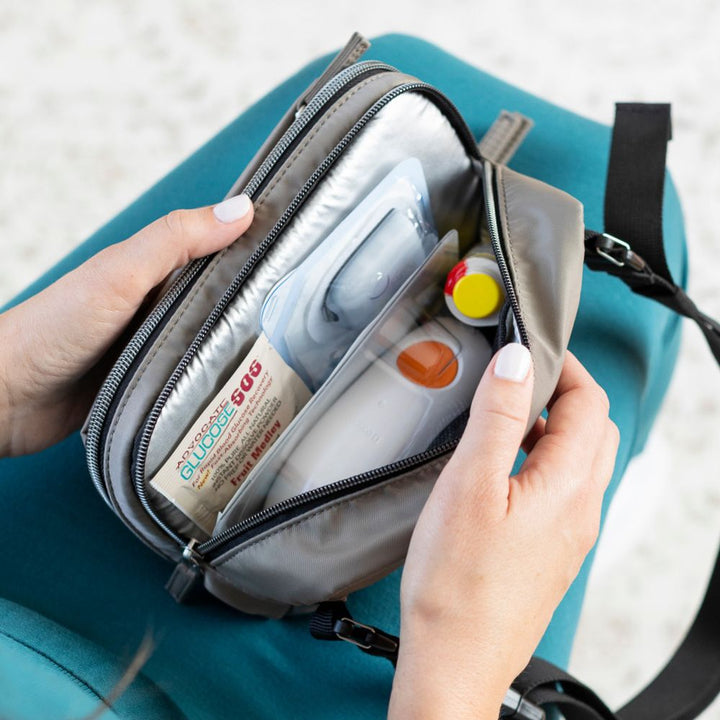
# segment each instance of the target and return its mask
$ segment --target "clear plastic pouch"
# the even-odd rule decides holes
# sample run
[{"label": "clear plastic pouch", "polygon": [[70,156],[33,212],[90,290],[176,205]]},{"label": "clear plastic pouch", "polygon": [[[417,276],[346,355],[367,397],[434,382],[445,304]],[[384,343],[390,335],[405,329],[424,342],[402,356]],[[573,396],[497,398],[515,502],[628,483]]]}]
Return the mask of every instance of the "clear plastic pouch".
[{"label": "clear plastic pouch", "polygon": [[342,222],[300,264],[277,283],[266,297],[260,312],[260,329],[312,392],[316,391],[328,377],[360,332],[368,325],[414,270],[420,266],[438,240],[428,203],[428,191],[421,163],[415,158],[409,158],[394,168]]},{"label": "clear plastic pouch", "polygon": [[442,288],[448,272],[458,260],[458,235],[451,230],[436,247],[422,266],[409,278],[373,322],[361,334],[328,379],[256,467],[221,516],[224,522],[240,520],[258,509],[321,486],[409,457],[432,447],[444,431],[467,412],[474,390],[491,356],[490,343],[482,331],[464,325],[446,313]]}]

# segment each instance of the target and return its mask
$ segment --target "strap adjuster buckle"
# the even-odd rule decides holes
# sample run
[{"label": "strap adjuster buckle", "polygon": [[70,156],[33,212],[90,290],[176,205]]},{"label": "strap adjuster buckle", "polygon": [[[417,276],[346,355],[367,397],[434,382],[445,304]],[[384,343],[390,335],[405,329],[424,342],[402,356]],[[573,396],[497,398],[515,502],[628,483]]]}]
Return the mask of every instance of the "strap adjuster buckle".
[{"label": "strap adjuster buckle", "polygon": [[365,651],[375,651],[384,654],[390,654],[397,653],[399,645],[396,640],[371,626],[365,625],[347,617],[343,617],[335,622],[333,629],[338,638],[355,645]]},{"label": "strap adjuster buckle", "polygon": [[546,713],[541,707],[531,702],[513,688],[509,688],[504,697],[500,714],[500,718],[515,718],[521,720],[546,720]]},{"label": "strap adjuster buckle", "polygon": [[597,236],[595,248],[597,254],[618,267],[628,266],[638,272],[644,272],[647,267],[645,260],[634,252],[628,243],[608,233],[603,233]]}]

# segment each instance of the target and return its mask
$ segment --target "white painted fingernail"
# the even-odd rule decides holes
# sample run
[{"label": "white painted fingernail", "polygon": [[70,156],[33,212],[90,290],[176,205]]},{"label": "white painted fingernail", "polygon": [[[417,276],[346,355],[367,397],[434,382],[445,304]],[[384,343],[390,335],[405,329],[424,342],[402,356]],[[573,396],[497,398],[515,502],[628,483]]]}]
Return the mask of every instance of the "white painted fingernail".
[{"label": "white painted fingernail", "polygon": [[223,223],[232,223],[244,217],[250,210],[252,205],[250,198],[246,194],[241,194],[227,199],[214,206],[213,213],[218,220]]},{"label": "white painted fingernail", "polygon": [[495,376],[514,382],[521,383],[526,379],[531,365],[531,356],[529,350],[523,345],[519,343],[509,343],[500,350],[497,357],[494,369]]}]

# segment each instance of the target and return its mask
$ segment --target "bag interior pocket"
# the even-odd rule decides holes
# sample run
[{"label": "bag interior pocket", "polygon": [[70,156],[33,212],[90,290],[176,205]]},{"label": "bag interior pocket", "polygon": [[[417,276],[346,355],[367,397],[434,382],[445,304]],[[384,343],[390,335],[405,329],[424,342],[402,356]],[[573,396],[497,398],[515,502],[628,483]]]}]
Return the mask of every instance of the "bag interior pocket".
[{"label": "bag interior pocket", "polygon": [[354,343],[335,370],[254,469],[218,519],[217,532],[257,511],[296,496],[389,465],[430,450],[452,425],[460,433],[458,422],[466,413],[479,378],[490,359],[494,328],[487,328],[487,337],[481,330],[460,324],[446,310],[442,290],[448,273],[459,259],[458,234],[453,230],[440,241],[432,253]]},{"label": "bag interior pocket", "polygon": [[[427,98],[411,93],[398,97],[380,111],[322,180],[288,224],[262,262],[258,265],[219,319],[156,412],[141,477],[136,480],[144,483],[148,498],[163,520],[187,536],[203,536],[202,530],[188,525],[187,519],[150,485],[149,481],[165,461],[196,418],[247,354],[257,338],[257,318],[262,302],[274,285],[294,267],[311,249],[313,240],[333,229],[394,166],[411,157],[417,157],[425,172],[432,211],[439,234],[458,228],[462,245],[467,247],[474,241],[480,210],[477,197],[479,182],[466,151],[446,117]],[[407,124],[407,132],[401,136],[396,129]]]},{"label": "bag interior pocket", "polygon": [[[457,228],[459,257],[488,232],[499,231],[510,284],[516,289],[527,332],[527,340],[536,364],[536,396],[533,409],[539,413],[554,387],[577,307],[582,267],[582,215],[580,203],[557,190],[508,170],[471,160],[449,121],[429,100],[410,92],[400,96],[381,110],[313,191],[218,320],[159,407],[150,434],[147,455],[139,480],[159,517],[185,537],[206,538],[260,510],[291,452],[306,438],[304,428],[316,425],[380,357],[377,348],[368,360],[366,345],[389,316],[383,313],[357,341],[344,360],[247,477],[248,482],[232,497],[213,529],[198,527],[149,483],[203,409],[244,359],[257,339],[257,319],[263,302],[274,285],[304,258],[318,238],[336,226],[396,164],[416,156],[425,172],[432,210],[440,236]],[[517,338],[517,309],[506,303],[498,330],[483,331],[493,346]],[[442,437],[456,442],[465,426],[461,412]],[[488,178],[478,172],[478,166],[500,171]],[[303,454],[312,461],[312,443],[311,437]],[[470,391],[465,399],[466,410],[473,396]],[[399,126],[408,129],[403,135],[396,132]],[[406,336],[412,326],[402,327]]]}]

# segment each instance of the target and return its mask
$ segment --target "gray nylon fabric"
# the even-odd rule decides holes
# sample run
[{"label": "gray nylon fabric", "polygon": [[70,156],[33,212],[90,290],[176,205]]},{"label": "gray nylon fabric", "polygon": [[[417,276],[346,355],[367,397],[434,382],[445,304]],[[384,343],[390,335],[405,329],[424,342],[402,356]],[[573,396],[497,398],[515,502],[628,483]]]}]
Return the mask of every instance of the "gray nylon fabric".
[{"label": "gray nylon fabric", "polygon": [[[202,409],[232,373],[256,338],[259,306],[270,288],[312,248],[307,239],[328,233],[387,172],[406,157],[418,157],[424,167],[439,235],[457,227],[464,248],[473,242],[482,206],[480,181],[463,146],[447,119],[425,95],[407,92],[395,98],[370,121],[309,197],[208,335],[162,409],[149,448],[147,471],[152,475]],[[206,587],[225,602],[247,612],[279,617],[290,608],[339,598],[386,575],[402,563],[416,519],[447,456],[375,486],[357,491],[263,532],[215,559],[205,574]],[[263,240],[305,181],[367,108],[390,89],[414,79],[399,73],[385,73],[366,79],[335,103],[294,151],[255,202],[255,219],[249,233],[214,258],[156,339],[132,377],[110,419],[104,458],[104,472],[113,508],[146,543],[169,558],[179,560],[180,550],[150,519],[139,502],[129,474],[133,443],[156,399],[207,316],[259,242]],[[555,387],[578,305],[583,261],[582,204],[561,191],[503,167],[496,167],[498,217],[509,269],[528,334],[536,378],[531,420],[541,412]],[[207,537],[175,507],[146,485],[149,498],[159,516],[183,537]],[[233,510],[232,500],[216,528],[216,533],[245,518]]]},{"label": "gray nylon fabric", "polygon": [[[403,474],[396,478],[329,503],[274,528],[225,553],[214,562],[206,577],[211,578],[216,574],[243,593],[257,599],[303,606],[312,605],[326,599],[340,599],[357,589],[378,580],[399,566],[405,557],[414,525],[438,475],[449,458],[441,457],[420,468]],[[236,607],[247,612],[254,612],[240,597],[235,597]]]},{"label": "gray nylon fabric", "polygon": [[584,254],[584,229],[582,204],[570,195],[533,178],[518,173],[504,166],[496,166],[498,202],[507,260],[528,334],[535,375],[533,399],[528,430],[544,408],[556,386],[579,304]]}]

